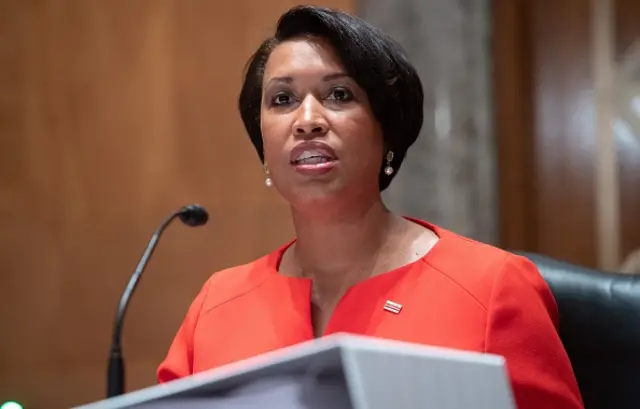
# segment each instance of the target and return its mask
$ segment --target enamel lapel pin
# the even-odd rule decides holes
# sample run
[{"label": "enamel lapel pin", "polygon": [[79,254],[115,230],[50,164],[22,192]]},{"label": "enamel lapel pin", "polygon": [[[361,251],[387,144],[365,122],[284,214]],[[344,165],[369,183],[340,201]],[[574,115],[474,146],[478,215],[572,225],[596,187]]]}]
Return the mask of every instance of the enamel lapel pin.
[{"label": "enamel lapel pin", "polygon": [[390,300],[387,300],[384,305],[384,310],[395,314],[399,314],[402,308],[402,305],[398,303],[394,302]]}]

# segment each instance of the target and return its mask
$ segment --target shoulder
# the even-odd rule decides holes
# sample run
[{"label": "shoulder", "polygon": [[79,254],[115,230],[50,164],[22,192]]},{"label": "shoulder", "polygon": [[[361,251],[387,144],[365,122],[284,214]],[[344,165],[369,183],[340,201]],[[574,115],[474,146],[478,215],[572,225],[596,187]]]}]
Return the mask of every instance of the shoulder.
[{"label": "shoulder", "polygon": [[253,291],[269,279],[276,268],[279,259],[286,246],[283,246],[275,251],[245,264],[235,266],[218,271],[212,274],[202,287],[201,291],[202,303],[200,314],[203,314],[227,302],[242,296]]},{"label": "shoulder", "polygon": [[532,290],[541,294],[550,294],[548,287],[534,264],[527,259],[494,246],[471,239],[440,228],[434,227],[441,240],[434,248],[434,253],[424,259],[427,263],[477,300],[484,308],[488,310],[498,287],[510,286],[516,297],[519,291],[527,292]]}]

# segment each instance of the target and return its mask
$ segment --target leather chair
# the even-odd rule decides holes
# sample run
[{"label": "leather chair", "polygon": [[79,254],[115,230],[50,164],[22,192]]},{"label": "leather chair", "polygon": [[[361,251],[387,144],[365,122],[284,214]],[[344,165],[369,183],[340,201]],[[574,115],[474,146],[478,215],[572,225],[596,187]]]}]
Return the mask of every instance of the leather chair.
[{"label": "leather chair", "polygon": [[632,275],[617,273],[610,273],[581,267],[536,254],[521,252],[516,252],[535,263],[556,298],[560,317],[560,335],[571,361],[583,398],[586,409],[640,409],[640,275]]}]

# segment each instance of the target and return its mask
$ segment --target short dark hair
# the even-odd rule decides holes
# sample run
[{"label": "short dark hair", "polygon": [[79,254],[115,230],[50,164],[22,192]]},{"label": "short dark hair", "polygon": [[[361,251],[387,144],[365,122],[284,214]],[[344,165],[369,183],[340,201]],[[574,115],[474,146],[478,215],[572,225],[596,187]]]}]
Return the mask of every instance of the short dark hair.
[{"label": "short dark hair", "polygon": [[245,72],[244,82],[239,97],[239,108],[244,125],[260,159],[264,162],[263,142],[260,126],[260,110],[262,95],[262,84],[265,66],[271,53],[276,46],[285,41],[303,37],[318,37],[327,40],[337,52],[349,76],[366,92],[374,115],[381,125],[385,147],[394,153],[391,165],[395,171],[390,177],[384,173],[386,151],[384,152],[379,177],[380,191],[386,189],[399,169],[408,149],[417,139],[423,123],[423,91],[420,79],[413,65],[409,63],[402,48],[388,35],[360,18],[336,10],[313,6],[296,6],[281,16],[278,22],[275,35],[264,41],[250,59]]}]

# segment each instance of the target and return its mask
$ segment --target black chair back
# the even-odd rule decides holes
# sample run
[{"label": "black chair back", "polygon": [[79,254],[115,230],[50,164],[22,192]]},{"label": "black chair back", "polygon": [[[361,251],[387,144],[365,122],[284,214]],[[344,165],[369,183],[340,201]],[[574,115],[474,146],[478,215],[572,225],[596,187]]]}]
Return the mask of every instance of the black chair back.
[{"label": "black chair back", "polygon": [[535,263],[554,295],[558,306],[560,318],[560,335],[571,361],[585,404],[585,409],[640,409],[640,276],[599,271],[581,267],[536,254],[517,252]]}]

